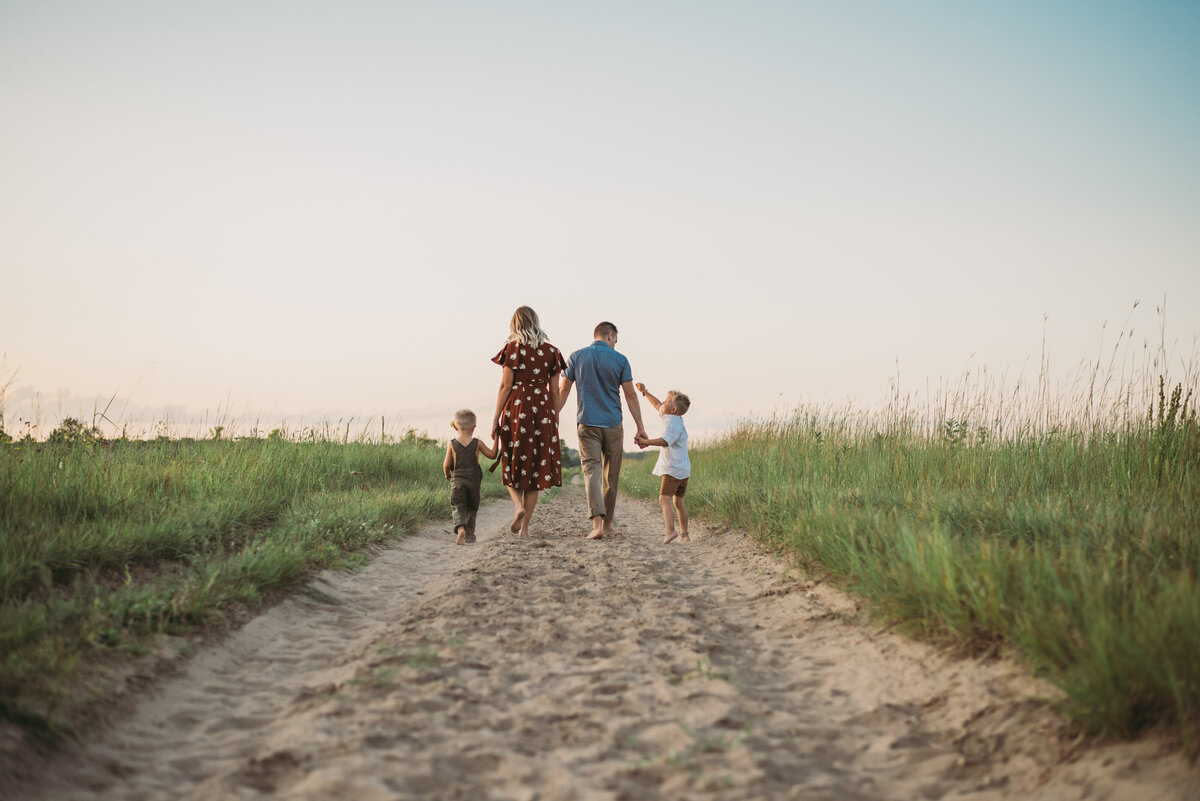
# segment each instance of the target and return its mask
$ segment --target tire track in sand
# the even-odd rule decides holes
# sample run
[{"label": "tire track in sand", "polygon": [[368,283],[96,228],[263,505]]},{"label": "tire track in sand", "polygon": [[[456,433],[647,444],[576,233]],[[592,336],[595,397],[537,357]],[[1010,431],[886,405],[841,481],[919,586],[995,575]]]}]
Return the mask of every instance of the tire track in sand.
[{"label": "tire track in sand", "polygon": [[1172,755],[1155,759],[1153,743],[1073,749],[1063,738],[1063,724],[1036,697],[1054,693],[1008,661],[956,661],[926,646],[849,622],[855,602],[837,592],[805,582],[738,532],[715,532],[693,523],[693,543],[662,546],[658,506],[622,498],[617,538],[587,542],[582,489],[570,485],[539,505],[529,540],[507,533],[508,504],[496,501],[481,512],[479,546],[455,547],[444,523],[431,524],[382,554],[360,574],[323,573],[296,595],[256,617],[230,639],[193,657],[182,676],[165,681],[135,712],[49,771],[39,797],[60,799],[660,799],[1136,798],[1189,799],[1200,789],[1197,772]]}]

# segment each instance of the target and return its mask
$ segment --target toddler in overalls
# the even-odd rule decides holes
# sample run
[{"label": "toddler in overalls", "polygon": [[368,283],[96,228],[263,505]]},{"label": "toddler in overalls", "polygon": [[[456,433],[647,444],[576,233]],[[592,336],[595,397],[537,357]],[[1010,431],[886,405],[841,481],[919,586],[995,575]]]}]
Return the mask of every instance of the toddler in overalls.
[{"label": "toddler in overalls", "polygon": [[476,416],[472,411],[464,409],[456,412],[451,424],[457,435],[449,441],[443,465],[444,474],[451,482],[451,494],[452,518],[456,540],[459,545],[476,542],[475,528],[476,518],[480,503],[482,471],[477,458],[480,453],[489,459],[496,459],[496,447],[489,447],[473,436],[476,426]]}]

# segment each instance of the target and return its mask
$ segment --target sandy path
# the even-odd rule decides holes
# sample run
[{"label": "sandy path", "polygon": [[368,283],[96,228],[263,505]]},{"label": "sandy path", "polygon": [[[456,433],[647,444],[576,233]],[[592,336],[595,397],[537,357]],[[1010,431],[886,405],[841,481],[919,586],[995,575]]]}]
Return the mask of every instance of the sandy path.
[{"label": "sandy path", "polygon": [[618,538],[586,542],[582,490],[569,486],[539,507],[531,540],[518,540],[506,532],[507,502],[495,502],[482,513],[479,546],[454,547],[442,524],[428,526],[382,554],[359,574],[324,573],[289,600],[268,609],[227,640],[199,654],[108,733],[58,760],[34,799],[224,799],[270,797],[305,799],[914,799],[918,798],[1173,799],[1200,798],[1200,773],[1173,756],[1155,757],[1151,743],[1070,750],[1053,715],[1029,696],[1052,692],[1006,661],[953,661],[925,646],[847,621],[854,602],[831,589],[811,588],[737,532],[714,533],[694,524],[694,543],[662,546],[658,506],[623,498]]}]

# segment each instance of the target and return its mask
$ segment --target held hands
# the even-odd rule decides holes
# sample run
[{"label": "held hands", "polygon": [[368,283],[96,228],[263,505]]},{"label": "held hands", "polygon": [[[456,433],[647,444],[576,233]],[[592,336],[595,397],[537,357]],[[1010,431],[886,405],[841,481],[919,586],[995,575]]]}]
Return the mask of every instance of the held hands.
[{"label": "held hands", "polygon": [[634,442],[640,449],[644,449],[649,446],[650,440],[643,431],[639,431],[634,438]]}]

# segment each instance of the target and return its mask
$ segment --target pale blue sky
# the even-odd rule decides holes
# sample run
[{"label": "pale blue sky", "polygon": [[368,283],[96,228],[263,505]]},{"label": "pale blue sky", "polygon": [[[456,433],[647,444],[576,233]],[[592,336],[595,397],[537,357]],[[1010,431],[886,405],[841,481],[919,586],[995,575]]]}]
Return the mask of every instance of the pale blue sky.
[{"label": "pale blue sky", "polygon": [[487,360],[500,347],[516,305],[533,305],[556,344],[568,351],[586,344],[596,321],[616,321],[638,380],[693,396],[692,429],[712,432],[736,418],[800,404],[881,401],[899,364],[902,386],[917,387],[980,365],[1014,374],[1040,355],[1043,313],[1053,365],[1066,370],[1098,354],[1104,320],[1109,341],[1136,299],[1135,340],[1160,340],[1154,306],[1167,298],[1167,337],[1180,363],[1196,353],[1200,304],[1200,3],[747,2],[743,3],[0,2],[0,350],[16,376],[6,416],[40,414],[46,424],[116,392],[142,415],[192,419],[223,406],[267,420],[380,415],[442,435],[450,412],[465,405],[490,413],[500,372]]}]

